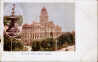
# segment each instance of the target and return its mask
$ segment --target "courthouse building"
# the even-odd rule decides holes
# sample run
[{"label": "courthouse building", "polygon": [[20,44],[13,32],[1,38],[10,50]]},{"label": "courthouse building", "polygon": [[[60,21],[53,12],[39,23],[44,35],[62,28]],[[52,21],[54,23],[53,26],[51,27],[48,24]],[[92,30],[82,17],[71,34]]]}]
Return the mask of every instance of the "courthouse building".
[{"label": "courthouse building", "polygon": [[52,38],[50,37],[55,38],[61,35],[62,31],[61,27],[60,26],[55,24],[51,21],[48,19],[48,13],[46,8],[44,6],[41,10],[40,17],[40,22],[37,22],[33,21],[32,24],[23,24],[21,34],[21,38],[25,45],[29,45],[33,40],[37,40],[47,38]]}]

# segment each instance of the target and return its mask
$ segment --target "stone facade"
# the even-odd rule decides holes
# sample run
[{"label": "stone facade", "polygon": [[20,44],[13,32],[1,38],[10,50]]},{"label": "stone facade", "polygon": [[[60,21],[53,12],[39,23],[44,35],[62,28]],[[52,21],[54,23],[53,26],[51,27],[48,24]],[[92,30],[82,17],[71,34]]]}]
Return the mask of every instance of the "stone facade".
[{"label": "stone facade", "polygon": [[25,24],[22,26],[21,37],[21,38],[25,45],[28,45],[34,40],[42,39],[47,38],[52,38],[50,37],[54,38],[59,37],[57,36],[61,35],[62,31],[61,27],[57,25],[56,25],[51,21],[49,21],[48,17],[48,13],[46,8],[44,8],[46,7],[42,8],[40,16],[40,22],[37,22],[33,21],[32,24]]}]

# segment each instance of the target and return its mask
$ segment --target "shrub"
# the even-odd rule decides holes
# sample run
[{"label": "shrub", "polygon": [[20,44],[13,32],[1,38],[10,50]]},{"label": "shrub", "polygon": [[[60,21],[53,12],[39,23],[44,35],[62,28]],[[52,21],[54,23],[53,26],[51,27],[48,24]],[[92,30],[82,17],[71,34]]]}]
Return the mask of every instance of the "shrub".
[{"label": "shrub", "polygon": [[10,50],[15,51],[19,51],[23,50],[24,45],[23,47],[23,43],[20,42],[22,41],[17,40],[19,39],[8,37],[10,36],[4,35],[4,50],[7,51],[12,51]]},{"label": "shrub", "polygon": [[69,44],[73,43],[73,38],[72,33],[68,32],[67,32],[63,34],[57,38],[58,42],[57,41],[58,48],[63,47],[61,46],[68,43]]},{"label": "shrub", "polygon": [[56,43],[55,40],[51,38],[47,38],[47,39],[40,40],[36,40],[32,42],[32,51],[51,51],[55,50],[56,46],[55,47]]}]

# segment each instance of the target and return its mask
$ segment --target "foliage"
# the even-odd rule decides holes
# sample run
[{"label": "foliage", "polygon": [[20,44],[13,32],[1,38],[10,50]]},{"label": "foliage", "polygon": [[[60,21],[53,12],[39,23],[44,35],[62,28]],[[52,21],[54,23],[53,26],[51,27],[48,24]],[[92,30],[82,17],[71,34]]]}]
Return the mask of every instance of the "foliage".
[{"label": "foliage", "polygon": [[58,48],[62,47],[62,45],[67,44],[65,45],[69,44],[69,45],[73,44],[73,39],[74,41],[72,33],[68,32],[67,32],[63,34],[57,38],[58,42],[57,41]]},{"label": "foliage", "polygon": [[[4,16],[4,25],[9,25],[10,21],[10,20],[7,19],[11,17],[12,16]],[[19,25],[20,26],[21,26],[23,21],[23,17],[21,16],[16,16],[18,20],[17,22]]]},{"label": "foliage", "polygon": [[23,45],[18,39],[9,37],[10,36],[4,35],[4,50],[7,51],[12,51],[10,50],[15,51],[19,51],[23,50]]},{"label": "foliage", "polygon": [[36,40],[32,42],[32,50],[35,51],[39,51],[40,49],[40,42]]},{"label": "foliage", "polygon": [[47,38],[47,39],[40,40],[36,40],[32,42],[32,50],[35,51],[52,51],[56,48],[55,45],[56,45],[55,40],[51,38]]},{"label": "foliage", "polygon": [[55,39],[51,38],[47,38],[42,40],[36,40],[32,41],[32,51],[53,51],[60,48],[64,48],[68,46],[69,45],[73,45],[75,42],[75,37],[71,32],[67,32],[63,34]]},{"label": "foliage", "polygon": [[8,25],[8,21],[6,20],[4,20],[4,25]]}]

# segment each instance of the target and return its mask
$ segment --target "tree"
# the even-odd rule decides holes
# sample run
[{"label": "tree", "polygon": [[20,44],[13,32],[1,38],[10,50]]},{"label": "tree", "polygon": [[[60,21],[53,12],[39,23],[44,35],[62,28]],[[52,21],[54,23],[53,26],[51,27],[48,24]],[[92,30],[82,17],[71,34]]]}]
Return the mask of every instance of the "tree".
[{"label": "tree", "polygon": [[32,51],[39,51],[40,49],[40,42],[38,40],[34,40],[32,43]]},{"label": "tree", "polygon": [[10,36],[4,35],[4,50],[7,51],[12,51],[10,50],[15,51],[19,51],[23,50],[24,46],[22,42],[21,44],[21,41],[17,40],[19,39],[8,37]]},{"label": "tree", "polygon": [[52,38],[48,38],[43,40],[42,39],[41,46],[46,50],[51,51],[55,50],[56,46],[56,41]]},{"label": "tree", "polygon": [[54,39],[52,38],[48,38],[46,39],[40,40],[36,40],[32,41],[32,51],[51,51],[55,50],[56,46],[56,43]]},{"label": "tree", "polygon": [[67,32],[63,34],[56,39],[58,40],[57,44],[59,48],[66,43],[70,44],[73,43],[73,38],[72,33],[68,32]]}]

